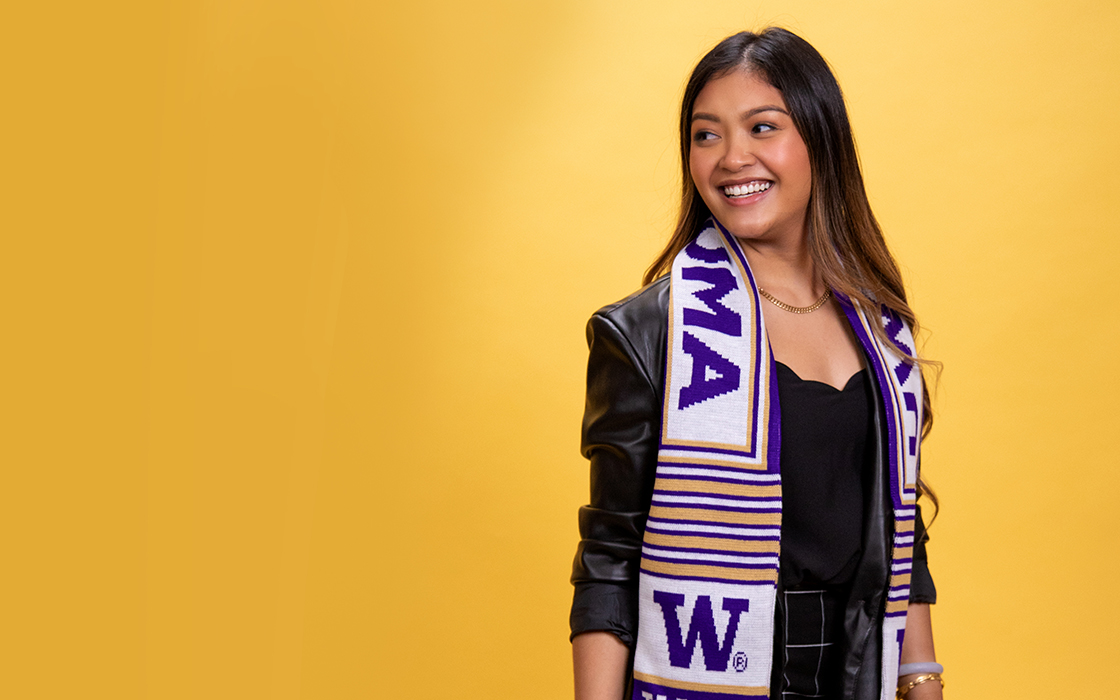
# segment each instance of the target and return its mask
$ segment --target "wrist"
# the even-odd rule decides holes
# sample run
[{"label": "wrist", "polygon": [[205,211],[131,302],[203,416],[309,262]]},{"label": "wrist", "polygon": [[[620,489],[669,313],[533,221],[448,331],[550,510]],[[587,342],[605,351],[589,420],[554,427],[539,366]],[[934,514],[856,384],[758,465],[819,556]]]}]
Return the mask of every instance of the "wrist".
[{"label": "wrist", "polygon": [[923,684],[915,687],[906,695],[906,700],[942,700],[943,694],[941,685],[935,682]]},{"label": "wrist", "polygon": [[941,697],[944,684],[939,673],[924,673],[922,674],[909,674],[899,678],[896,696],[896,700],[924,700]]}]

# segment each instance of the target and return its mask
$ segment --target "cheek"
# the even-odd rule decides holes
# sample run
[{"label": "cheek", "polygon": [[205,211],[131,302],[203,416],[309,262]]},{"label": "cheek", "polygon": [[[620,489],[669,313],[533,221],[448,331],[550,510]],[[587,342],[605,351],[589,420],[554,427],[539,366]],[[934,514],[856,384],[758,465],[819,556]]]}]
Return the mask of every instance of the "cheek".
[{"label": "cheek", "polygon": [[780,154],[775,154],[776,158],[773,162],[782,174],[782,183],[788,191],[801,193],[807,198],[811,189],[811,168],[807,153],[803,148],[795,148],[784,149]]},{"label": "cheek", "polygon": [[692,180],[694,187],[700,198],[709,210],[715,210],[722,202],[722,194],[716,191],[708,184],[708,180],[702,176],[698,177],[694,174]]},{"label": "cheek", "polygon": [[812,178],[812,173],[811,166],[806,148],[801,144],[799,148],[795,148],[790,155],[790,166],[792,171],[794,171],[807,198],[811,190]]},{"label": "cheek", "polygon": [[703,151],[694,151],[690,153],[689,166],[689,170],[693,184],[707,203],[711,195],[711,175],[713,170],[712,157]]}]

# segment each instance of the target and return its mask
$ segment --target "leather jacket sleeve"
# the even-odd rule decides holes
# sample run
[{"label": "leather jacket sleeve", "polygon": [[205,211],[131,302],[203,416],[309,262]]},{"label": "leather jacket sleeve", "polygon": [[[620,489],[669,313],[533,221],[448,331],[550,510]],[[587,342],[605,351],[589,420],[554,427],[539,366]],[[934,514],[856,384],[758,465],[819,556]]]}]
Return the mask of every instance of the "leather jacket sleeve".
[{"label": "leather jacket sleeve", "polygon": [[[627,304],[633,298],[596,312],[586,327],[590,352],[587,379],[587,396],[582,431],[582,452],[590,461],[590,503],[579,510],[581,540],[576,553],[571,580],[576,587],[570,619],[572,636],[592,630],[611,631],[632,649],[637,632],[637,588],[642,539],[652,496],[661,421],[661,370],[648,360],[664,354],[664,320],[642,313],[642,307],[656,304]],[[640,313],[647,322],[639,322],[633,314]],[[654,297],[660,289],[648,289]]]},{"label": "leather jacket sleeve", "polygon": [[920,505],[916,505],[915,534],[912,562],[910,593],[909,602],[936,604],[936,589],[929,569],[926,548],[926,543],[929,538],[926,532]]}]

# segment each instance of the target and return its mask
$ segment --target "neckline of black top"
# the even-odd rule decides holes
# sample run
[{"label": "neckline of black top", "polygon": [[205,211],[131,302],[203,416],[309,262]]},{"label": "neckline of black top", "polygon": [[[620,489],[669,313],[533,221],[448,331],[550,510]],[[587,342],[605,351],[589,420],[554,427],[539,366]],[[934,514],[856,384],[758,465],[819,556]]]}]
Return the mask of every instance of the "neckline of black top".
[{"label": "neckline of black top", "polygon": [[847,381],[843,388],[838,388],[828,383],[817,380],[807,380],[800,377],[793,369],[781,362],[774,360],[777,366],[785,370],[794,378],[799,382],[803,384],[813,384],[825,387],[834,392],[841,393],[845,392],[853,388],[854,384],[863,379],[867,372],[867,368],[863,367],[852,375]]}]

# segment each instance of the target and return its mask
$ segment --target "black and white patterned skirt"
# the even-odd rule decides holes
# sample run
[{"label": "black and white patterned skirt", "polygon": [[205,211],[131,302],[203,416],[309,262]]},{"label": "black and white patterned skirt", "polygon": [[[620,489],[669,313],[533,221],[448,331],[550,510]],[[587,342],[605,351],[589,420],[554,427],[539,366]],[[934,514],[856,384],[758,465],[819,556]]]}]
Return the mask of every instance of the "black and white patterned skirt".
[{"label": "black and white patterned skirt", "polygon": [[838,589],[781,591],[776,613],[774,668],[771,685],[771,699],[782,700],[800,698],[839,699],[841,695],[843,619],[844,610],[847,600],[847,591]]}]

